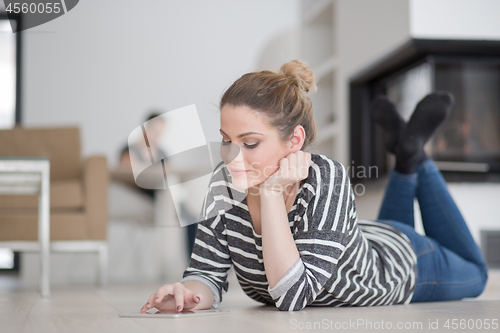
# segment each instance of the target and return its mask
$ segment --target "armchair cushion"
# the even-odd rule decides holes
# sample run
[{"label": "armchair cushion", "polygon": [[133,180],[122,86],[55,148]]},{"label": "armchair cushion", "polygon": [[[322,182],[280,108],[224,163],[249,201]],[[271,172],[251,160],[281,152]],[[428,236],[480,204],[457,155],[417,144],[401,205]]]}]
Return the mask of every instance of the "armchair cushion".
[{"label": "armchair cushion", "polygon": [[[38,240],[38,213],[21,213],[12,214],[8,213],[6,214],[0,214],[0,241],[34,241]],[[78,213],[66,212],[68,213],[51,214],[50,219],[50,240],[90,240],[89,234],[88,225],[85,215]]]},{"label": "armchair cushion", "polygon": [[51,181],[76,179],[81,177],[81,153],[80,132],[78,127],[35,128],[19,128],[15,128],[6,130],[0,130],[0,156],[21,157],[47,157],[50,162],[50,173]]},{"label": "armchair cushion", "polygon": [[[61,209],[65,210],[72,209],[83,209],[84,203],[82,182],[77,180],[62,180],[60,181],[51,182],[50,187],[50,206],[52,210],[56,209]],[[38,208],[38,196],[34,195],[0,195],[0,210],[9,210],[13,209],[17,210],[22,209],[31,209],[33,210]]]},{"label": "armchair cushion", "polygon": [[102,239],[106,239],[108,215],[107,204],[107,194],[109,179],[109,173],[105,156],[91,156],[84,161],[83,174],[83,182],[85,197],[85,211],[87,218],[87,222],[89,226],[89,238],[97,240]]}]

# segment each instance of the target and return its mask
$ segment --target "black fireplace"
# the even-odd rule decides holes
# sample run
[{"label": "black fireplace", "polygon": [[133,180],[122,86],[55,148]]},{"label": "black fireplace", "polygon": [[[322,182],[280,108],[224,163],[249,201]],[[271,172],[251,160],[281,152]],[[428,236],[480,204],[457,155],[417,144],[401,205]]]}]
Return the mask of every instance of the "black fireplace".
[{"label": "black fireplace", "polygon": [[455,95],[455,103],[448,118],[440,127],[425,147],[427,154],[433,158],[447,181],[489,181],[500,182],[500,41],[466,40],[433,40],[413,39],[383,59],[374,64],[351,79],[350,86],[350,109],[351,153],[352,167],[356,170],[366,170],[376,168],[378,172],[351,174],[354,184],[385,175],[395,162],[385,149],[385,133],[370,119],[370,108],[373,98],[378,94],[385,94],[394,102],[403,118],[408,120],[417,102],[430,92],[440,90],[449,91]]}]

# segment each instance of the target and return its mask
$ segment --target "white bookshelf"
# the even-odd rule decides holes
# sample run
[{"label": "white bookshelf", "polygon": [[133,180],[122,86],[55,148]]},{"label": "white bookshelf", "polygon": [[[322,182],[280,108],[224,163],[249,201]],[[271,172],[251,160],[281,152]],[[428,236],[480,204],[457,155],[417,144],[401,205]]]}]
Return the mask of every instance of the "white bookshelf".
[{"label": "white bookshelf", "polygon": [[301,9],[300,48],[301,58],[309,64],[314,72],[318,81],[318,89],[316,93],[311,95],[313,105],[314,115],[318,129],[317,143],[309,149],[311,152],[323,154],[334,159],[338,159],[336,146],[338,133],[341,129],[336,108],[338,95],[337,72],[338,63],[337,34],[335,18],[336,0],[301,0]]}]

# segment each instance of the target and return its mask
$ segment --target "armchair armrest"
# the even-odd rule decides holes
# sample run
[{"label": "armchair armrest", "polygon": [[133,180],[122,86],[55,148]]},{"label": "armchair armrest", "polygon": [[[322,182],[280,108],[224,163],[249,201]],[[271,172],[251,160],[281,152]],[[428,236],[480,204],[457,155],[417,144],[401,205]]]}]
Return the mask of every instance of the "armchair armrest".
[{"label": "armchair armrest", "polygon": [[85,208],[89,229],[89,237],[93,240],[105,240],[107,232],[108,213],[107,200],[107,194],[109,178],[109,173],[107,165],[106,157],[102,156],[90,156],[84,160],[83,171],[83,183],[85,199]]}]

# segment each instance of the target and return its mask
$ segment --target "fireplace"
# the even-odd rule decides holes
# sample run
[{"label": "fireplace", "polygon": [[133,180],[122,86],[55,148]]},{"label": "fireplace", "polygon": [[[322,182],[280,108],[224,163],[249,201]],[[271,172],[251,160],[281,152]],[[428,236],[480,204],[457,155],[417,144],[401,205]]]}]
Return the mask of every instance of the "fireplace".
[{"label": "fireplace", "polygon": [[[393,157],[388,154],[385,148],[385,132],[371,121],[370,108],[373,98],[378,94],[385,94],[395,103],[402,117],[408,120],[417,102],[431,91],[444,90],[453,93],[455,97],[455,103],[448,117],[425,147],[427,154],[434,159],[447,181],[491,181],[500,182],[500,41],[440,40],[413,39],[383,59],[375,63],[351,79],[350,86],[351,156],[353,168],[378,168],[378,177],[387,173],[394,163]],[[356,177],[353,173],[353,183],[368,181],[374,176]]]}]

